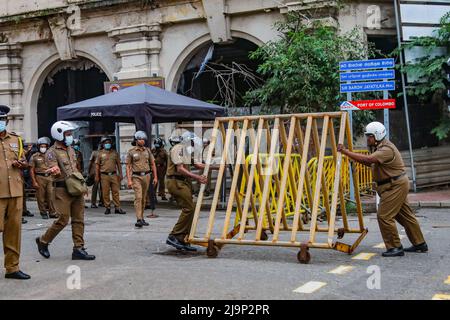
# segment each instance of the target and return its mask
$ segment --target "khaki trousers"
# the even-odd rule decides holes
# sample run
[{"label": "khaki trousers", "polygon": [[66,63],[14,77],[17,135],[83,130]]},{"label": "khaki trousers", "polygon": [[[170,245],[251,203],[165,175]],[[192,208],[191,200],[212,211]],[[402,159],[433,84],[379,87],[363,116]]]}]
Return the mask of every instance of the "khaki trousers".
[{"label": "khaki trousers", "polygon": [[139,220],[144,219],[144,213],[146,202],[147,193],[149,188],[150,182],[150,174],[143,176],[138,176],[132,175],[132,187],[134,191],[135,195],[134,205],[136,213],[136,218]]},{"label": "khaki trousers", "polygon": [[195,208],[192,198],[192,186],[190,182],[183,181],[174,179],[167,179],[166,183],[169,193],[174,197],[177,204],[181,209],[181,213],[177,222],[172,230],[171,235],[177,237],[179,241],[184,241],[186,236],[190,233],[191,228],[193,220]]},{"label": "khaki trousers", "polygon": [[102,174],[101,176],[101,180],[103,204],[104,204],[105,208],[110,208],[111,204],[110,192],[111,194],[112,192],[112,197],[115,208],[120,208],[120,198],[119,193],[120,187],[119,178],[116,174],[111,176]]},{"label": "khaki trousers", "polygon": [[162,197],[165,197],[165,192],[166,188],[165,183],[166,167],[164,166],[157,166],[158,187],[158,195]]},{"label": "khaki trousers", "polygon": [[407,197],[409,189],[409,181],[407,175],[395,181],[381,186],[376,189],[380,197],[380,202],[377,215],[379,227],[385,244],[387,249],[401,246],[401,243],[396,225],[396,221],[405,228],[406,234],[413,245],[417,245],[425,242],[421,229],[415,216],[408,202]]},{"label": "khaki trousers", "polygon": [[55,190],[55,199],[54,204],[56,209],[59,214],[59,218],[53,223],[41,238],[41,241],[46,244],[51,243],[58,234],[66,227],[71,219],[73,245],[74,243],[74,249],[79,249],[84,247],[84,206],[85,204],[83,195],[75,197],[68,194],[65,188],[56,187]]},{"label": "khaki trousers", "polygon": [[6,273],[11,273],[19,271],[19,262],[21,243],[22,209],[23,211],[23,197],[15,197],[11,198],[0,198],[0,233],[3,233],[4,266],[6,270]]},{"label": "khaki trousers", "polygon": [[53,202],[53,194],[54,192],[51,178],[42,176],[36,175],[36,179],[40,187],[36,191],[36,195],[39,211],[42,213],[47,212],[50,214],[55,214],[55,210]]}]

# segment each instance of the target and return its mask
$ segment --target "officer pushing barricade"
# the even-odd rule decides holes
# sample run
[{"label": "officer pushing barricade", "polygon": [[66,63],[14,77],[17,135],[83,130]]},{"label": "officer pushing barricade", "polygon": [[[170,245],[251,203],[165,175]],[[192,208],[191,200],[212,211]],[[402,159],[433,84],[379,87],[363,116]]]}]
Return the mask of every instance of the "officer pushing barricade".
[{"label": "officer pushing barricade", "polygon": [[[200,184],[205,184],[208,182],[207,177],[192,173],[190,169],[192,162],[193,149],[191,143],[194,138],[192,135],[181,136],[175,135],[168,138],[172,146],[169,153],[167,172],[166,176],[167,180],[167,187],[169,192],[181,209],[181,213],[178,220],[166,241],[166,243],[174,247],[179,250],[195,251],[198,250],[185,241],[190,231],[194,215],[195,207],[193,200],[192,180],[196,180]],[[194,162],[193,165],[196,169],[204,170],[205,164]],[[210,169],[217,169],[214,167],[210,166]]]},{"label": "officer pushing barricade", "polygon": [[98,153],[95,164],[96,166],[96,176],[95,180],[96,184],[101,183],[102,187],[102,196],[105,209],[105,214],[107,215],[111,213],[111,205],[110,192],[112,196],[116,214],[125,214],[126,212],[121,209],[119,192],[120,190],[120,183],[123,178],[121,165],[120,161],[120,157],[117,151],[112,149],[112,140],[107,137],[103,137],[100,142],[102,148]]},{"label": "officer pushing barricade", "polygon": [[63,121],[59,121],[52,125],[51,132],[52,136],[56,141],[54,145],[46,152],[46,164],[49,168],[46,172],[50,173],[54,178],[55,198],[54,205],[60,216],[41,237],[36,238],[39,253],[46,258],[50,257],[48,246],[55,238],[67,225],[71,220],[73,245],[72,260],[94,260],[95,256],[87,253],[84,247],[84,195],[88,192],[83,177],[77,168],[77,162],[75,151],[72,146],[73,142],[73,132],[76,128],[69,122]]},{"label": "officer pushing barricade", "polygon": [[[405,252],[427,252],[428,248],[423,236],[421,229],[408,202],[407,197],[409,189],[409,180],[406,174],[404,163],[400,153],[394,144],[386,138],[386,128],[379,122],[372,122],[367,125],[365,132],[368,147],[373,151],[370,155],[366,155],[349,151],[342,144],[338,145],[338,150],[353,160],[368,166],[372,166],[373,178],[376,183],[376,190],[380,198],[377,216],[380,229],[387,251],[382,254],[384,257],[403,256]],[[407,249],[403,249],[398,232],[395,221],[404,227],[408,237],[413,245]]]},{"label": "officer pushing barricade", "polygon": [[36,191],[36,197],[40,214],[43,219],[53,218],[57,218],[56,211],[53,204],[53,180],[50,173],[47,172],[48,168],[46,164],[45,157],[46,153],[50,146],[51,142],[48,137],[42,137],[38,139],[37,144],[38,151],[30,158],[30,171],[33,187]]},{"label": "officer pushing barricade", "polygon": [[[135,194],[134,206],[136,211],[136,215],[137,221],[135,225],[138,229],[149,225],[144,218],[144,212],[146,204],[146,196],[151,182],[155,187],[158,182],[156,166],[151,150],[147,147],[145,145],[148,140],[147,134],[143,131],[137,131],[134,136],[134,140],[135,146],[128,151],[126,159],[126,164],[127,184],[129,189],[133,189]],[[151,172],[153,172],[153,181],[151,181]]]}]

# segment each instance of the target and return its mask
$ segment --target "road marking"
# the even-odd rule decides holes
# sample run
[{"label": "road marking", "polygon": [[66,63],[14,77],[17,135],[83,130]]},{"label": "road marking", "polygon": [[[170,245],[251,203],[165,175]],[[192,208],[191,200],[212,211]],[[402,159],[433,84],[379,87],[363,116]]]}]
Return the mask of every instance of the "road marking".
[{"label": "road marking", "polygon": [[450,295],[446,294],[435,294],[432,299],[433,300],[450,300]]},{"label": "road marking", "polygon": [[352,259],[357,260],[368,260],[372,258],[372,257],[376,255],[376,253],[361,253],[353,257],[352,258]]},{"label": "road marking", "polygon": [[449,275],[446,281],[443,282],[446,284],[450,284],[450,277]]},{"label": "road marking", "polygon": [[326,284],[325,282],[311,281],[307,283],[297,288],[298,289],[293,290],[293,292],[298,293],[312,293],[321,288],[325,286]]},{"label": "road marking", "polygon": [[386,249],[385,243],[383,242],[381,243],[380,243],[372,247],[375,248],[382,249]]},{"label": "road marking", "polygon": [[335,274],[339,274],[341,275],[347,273],[355,268],[352,266],[348,266],[342,265],[338,267],[328,272],[328,273]]}]

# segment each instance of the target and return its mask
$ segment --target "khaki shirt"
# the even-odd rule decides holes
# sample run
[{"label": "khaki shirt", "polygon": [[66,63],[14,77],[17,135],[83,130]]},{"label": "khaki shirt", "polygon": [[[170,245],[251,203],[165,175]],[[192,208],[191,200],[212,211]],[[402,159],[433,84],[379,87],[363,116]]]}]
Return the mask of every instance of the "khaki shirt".
[{"label": "khaki shirt", "polygon": [[158,166],[166,167],[167,165],[167,161],[168,155],[167,151],[164,148],[154,149],[153,153],[155,160],[155,164]]},{"label": "khaki shirt", "polygon": [[84,170],[84,163],[83,156],[81,151],[75,151],[75,154],[77,163],[77,167],[80,172],[83,172]]},{"label": "khaki shirt", "polygon": [[94,150],[91,154],[91,155],[89,162],[92,163],[90,172],[89,173],[90,177],[91,176],[96,174],[96,160],[98,156],[98,150]]},{"label": "khaki shirt", "polygon": [[[66,178],[66,174],[70,175],[78,171],[77,166],[77,160],[76,156],[75,151],[72,147],[67,147],[66,151],[63,147],[58,146],[55,144],[49,148],[45,155],[46,157],[46,165],[50,168],[56,166],[60,168],[61,174],[56,176],[55,177],[55,181],[62,181]],[[59,161],[65,168],[61,168],[58,162],[57,156],[59,157]]]},{"label": "khaki shirt", "polygon": [[45,172],[48,168],[48,167],[45,160],[45,154],[40,153],[42,152],[38,152],[34,154],[33,154],[30,160],[30,164],[31,168],[34,168],[34,171],[37,173],[45,173]]},{"label": "khaki shirt", "polygon": [[[23,197],[23,181],[21,169],[12,166],[12,162],[19,159],[19,153],[20,147],[19,140],[19,136],[13,133],[6,132],[6,136],[0,139],[0,198]],[[23,155],[20,160],[26,161]]]},{"label": "khaki shirt", "polygon": [[379,161],[379,164],[373,164],[372,166],[373,178],[375,182],[377,182],[388,179],[393,177],[398,176],[405,172],[405,166],[402,158],[400,153],[394,144],[388,140],[385,139],[378,145],[372,155],[374,157]]},{"label": "khaki shirt", "polygon": [[145,147],[139,147],[137,146],[130,149],[127,154],[126,159],[126,165],[131,164],[132,170],[134,172],[146,172],[151,170],[151,164],[154,160],[153,154],[149,148]]},{"label": "khaki shirt", "polygon": [[191,156],[187,151],[185,147],[181,144],[177,144],[170,149],[167,168],[167,173],[166,171],[167,176],[177,176],[175,175],[181,176],[181,174],[177,172],[177,165],[182,164],[184,164],[184,167],[189,171],[190,171],[191,163]]},{"label": "khaki shirt", "polygon": [[100,167],[100,172],[107,172],[105,173],[117,172],[117,163],[120,163],[120,158],[118,152],[114,150],[100,150],[96,159],[95,163],[99,165]]}]

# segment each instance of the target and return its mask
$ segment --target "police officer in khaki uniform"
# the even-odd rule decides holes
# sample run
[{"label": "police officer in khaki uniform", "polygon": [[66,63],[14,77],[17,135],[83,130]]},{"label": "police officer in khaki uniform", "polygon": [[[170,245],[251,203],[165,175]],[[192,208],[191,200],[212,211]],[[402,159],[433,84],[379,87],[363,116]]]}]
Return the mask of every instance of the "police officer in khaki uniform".
[{"label": "police officer in khaki uniform", "polygon": [[[166,243],[174,247],[179,250],[195,251],[197,250],[185,241],[190,231],[193,219],[195,208],[193,200],[192,183],[192,179],[198,181],[199,184],[207,184],[207,177],[195,174],[190,171],[192,156],[192,150],[190,153],[191,139],[184,139],[180,136],[172,136],[168,139],[172,146],[169,153],[167,172],[166,177],[167,179],[166,184],[169,192],[175,200],[178,205],[182,210],[178,220],[166,241]],[[206,167],[204,164],[194,162],[194,168],[202,170]],[[211,165],[211,169],[215,169]]]},{"label": "police officer in khaki uniform", "polygon": [[111,139],[107,137],[103,137],[100,142],[102,145],[102,150],[99,151],[96,161],[96,183],[101,182],[102,188],[102,196],[104,205],[106,209],[105,214],[107,215],[111,213],[111,204],[110,194],[112,191],[112,195],[116,214],[125,214],[126,212],[121,209],[119,192],[120,188],[120,182],[123,178],[119,154],[116,150],[112,150],[112,143]]},{"label": "police officer in khaki uniform", "polygon": [[[134,136],[136,146],[135,146],[128,151],[126,159],[126,171],[128,184],[128,188],[134,190],[135,196],[134,206],[135,206],[137,221],[135,225],[138,229],[149,225],[144,219],[144,213],[146,202],[146,198],[150,183],[156,186],[158,182],[155,162],[151,150],[147,147],[145,145],[148,140],[147,135],[144,131],[137,131]],[[153,181],[150,181],[150,171],[153,171]]]},{"label": "police officer in khaki uniform", "polygon": [[162,200],[167,200],[165,193],[166,186],[165,185],[165,177],[167,168],[168,154],[164,147],[164,141],[161,137],[154,140],[154,150],[152,151],[154,156],[158,174],[158,196],[160,196]]},{"label": "police officer in khaki uniform", "polygon": [[21,232],[23,201],[23,180],[21,170],[26,168],[28,165],[23,154],[23,148],[21,138],[15,134],[5,131],[8,123],[7,115],[11,109],[8,106],[0,105],[0,233],[3,233],[4,264],[6,271],[5,278],[24,280],[30,279],[30,276],[20,271],[19,264],[21,241]]},{"label": "police officer in khaki uniform", "polygon": [[46,164],[50,168],[46,171],[54,176],[55,199],[54,204],[60,216],[48,229],[41,237],[36,238],[39,253],[46,258],[50,257],[48,246],[54,239],[66,226],[71,219],[73,245],[72,260],[94,260],[95,256],[88,254],[84,247],[84,195],[74,196],[68,193],[65,183],[65,179],[73,173],[77,171],[77,166],[75,152],[72,147],[73,141],[73,132],[76,128],[69,122],[63,121],[58,121],[52,126],[51,131],[52,136],[56,141],[54,145],[46,152]]},{"label": "police officer in khaki uniform", "polygon": [[45,155],[51,143],[50,139],[47,137],[42,137],[37,142],[38,152],[33,155],[30,160],[30,173],[33,186],[36,190],[36,197],[40,213],[43,219],[53,218],[57,218],[56,212],[53,203],[53,180],[50,174],[47,172],[48,168],[45,161]]},{"label": "police officer in khaki uniform", "polygon": [[[102,149],[101,144],[101,142],[98,146],[98,150],[93,150],[89,161],[88,173],[90,178],[94,179],[94,183],[92,187],[91,198],[91,208],[98,208],[98,206],[102,207],[103,205],[101,183],[99,182],[95,182],[96,172],[96,162],[98,155],[99,151]],[[97,207],[97,194],[98,196],[99,200],[99,204]]]},{"label": "police officer in khaki uniform", "polygon": [[[394,144],[385,138],[386,134],[386,128],[379,122],[373,122],[367,125],[365,132],[368,147],[373,151],[369,156],[348,151],[343,145],[338,145],[338,150],[351,159],[368,166],[372,166],[373,178],[377,185],[376,190],[380,198],[380,202],[377,215],[380,229],[387,251],[382,254],[384,257],[403,256],[405,252],[427,252],[428,248],[423,236],[421,229],[409,204],[407,198],[409,187],[409,180],[405,172],[405,167],[400,153]],[[413,246],[403,250],[396,225],[396,221],[405,228],[408,238]]]}]

